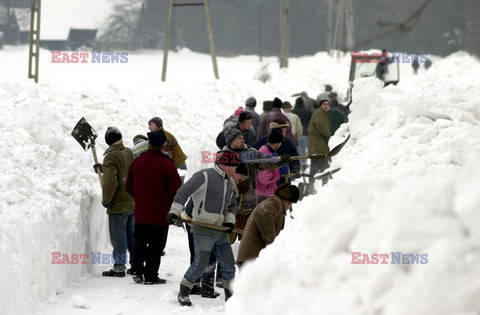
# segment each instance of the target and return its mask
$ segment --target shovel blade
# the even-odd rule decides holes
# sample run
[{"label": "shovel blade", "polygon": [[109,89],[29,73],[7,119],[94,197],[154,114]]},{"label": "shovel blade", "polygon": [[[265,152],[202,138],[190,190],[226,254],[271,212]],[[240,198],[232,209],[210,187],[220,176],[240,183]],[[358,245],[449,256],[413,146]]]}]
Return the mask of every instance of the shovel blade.
[{"label": "shovel blade", "polygon": [[335,147],[328,153],[327,157],[332,157],[338,154],[348,141],[349,140],[351,135],[349,134],[345,140],[341,143]]},{"label": "shovel blade", "polygon": [[71,134],[78,142],[86,152],[89,148],[96,146],[95,145],[95,139],[96,139],[98,135],[96,131],[89,124],[83,116],[78,122],[74,128]]}]

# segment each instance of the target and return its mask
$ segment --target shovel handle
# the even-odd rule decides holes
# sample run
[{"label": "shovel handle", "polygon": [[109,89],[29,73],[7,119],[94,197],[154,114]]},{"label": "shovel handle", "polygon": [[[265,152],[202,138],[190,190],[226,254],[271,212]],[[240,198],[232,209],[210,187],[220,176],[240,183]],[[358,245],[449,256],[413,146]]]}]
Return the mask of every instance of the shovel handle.
[{"label": "shovel handle", "polygon": [[[95,164],[98,164],[98,160],[96,152],[95,146],[92,146],[92,152]],[[101,186],[103,187],[103,181],[102,174],[99,168],[96,168],[96,171],[98,175]]]}]

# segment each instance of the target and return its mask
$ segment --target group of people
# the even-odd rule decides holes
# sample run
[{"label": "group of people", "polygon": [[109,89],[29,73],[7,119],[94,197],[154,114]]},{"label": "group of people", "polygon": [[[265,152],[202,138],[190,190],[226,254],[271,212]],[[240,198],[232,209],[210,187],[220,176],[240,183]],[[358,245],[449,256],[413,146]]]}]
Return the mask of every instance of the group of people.
[{"label": "group of people", "polygon": [[[277,97],[272,101],[268,100],[263,102],[263,111],[260,115],[254,111],[258,101],[253,97],[249,97],[245,102],[245,108],[241,107],[237,108],[233,114],[225,120],[222,131],[218,134],[216,142],[219,149],[224,149],[226,145],[225,135],[228,129],[236,129],[240,132],[247,147],[257,150],[264,154],[284,155],[306,157],[308,152],[309,155],[325,156],[329,153],[328,143],[330,136],[334,134],[341,124],[348,122],[348,116],[350,112],[350,103],[346,106],[338,102],[338,94],[332,91],[332,86],[326,83],[325,91],[319,94],[315,101],[305,92],[293,95],[298,96],[295,100],[294,106],[288,101],[283,102]],[[301,159],[292,159],[280,168],[280,176],[288,175],[303,174],[308,165],[307,158]],[[325,159],[312,159],[310,167],[310,178],[306,193],[311,194],[316,193],[313,176],[319,172],[322,172],[329,167],[329,161]],[[269,135],[277,132],[282,133],[283,138],[279,144],[270,143],[269,147],[262,148],[267,142]],[[261,188],[257,190],[257,195],[263,196]],[[259,181],[261,185],[269,183],[264,182],[262,176]],[[278,137],[272,136],[272,138],[278,140]]]},{"label": "group of people", "polygon": [[[105,134],[105,141],[109,146],[104,155],[103,164],[94,164],[94,169],[102,172],[102,205],[107,208],[110,237],[113,248],[114,265],[111,270],[103,272],[103,276],[122,277],[130,273],[136,283],[153,284],[163,284],[167,280],[159,278],[158,273],[162,256],[167,242],[169,226],[173,224],[186,224],[190,250],[190,265],[180,283],[178,300],[181,305],[191,306],[190,294],[198,294],[207,298],[215,298],[220,294],[214,290],[214,284],[224,288],[226,301],[232,294],[231,282],[235,277],[236,267],[256,258],[262,249],[273,242],[284,226],[286,213],[300,198],[300,190],[291,183],[291,179],[300,177],[301,167],[300,159],[293,158],[301,154],[306,155],[307,146],[310,154],[320,154],[321,158],[311,160],[311,174],[328,168],[330,162],[324,157],[329,153],[328,140],[334,131],[332,117],[341,117],[340,124],[346,121],[347,112],[336,104],[336,95],[326,86],[329,100],[322,98],[308,109],[302,96],[297,98],[294,106],[277,98],[264,102],[264,112],[260,116],[255,112],[256,100],[252,96],[245,101],[245,109],[241,108],[225,121],[224,128],[217,138],[218,152],[213,166],[196,172],[184,184],[176,169],[186,169],[186,156],[175,137],[163,128],[163,121],[158,117],[153,117],[148,123],[149,132],[145,135],[138,135],[133,138],[134,148],[128,148],[124,145],[121,132],[115,127],[109,127]],[[231,246],[237,239],[241,243],[235,260]],[[131,268],[126,269],[128,249]],[[332,107],[341,114],[332,113]],[[315,180],[310,175],[312,187]],[[215,269],[218,277],[215,283]]]}]

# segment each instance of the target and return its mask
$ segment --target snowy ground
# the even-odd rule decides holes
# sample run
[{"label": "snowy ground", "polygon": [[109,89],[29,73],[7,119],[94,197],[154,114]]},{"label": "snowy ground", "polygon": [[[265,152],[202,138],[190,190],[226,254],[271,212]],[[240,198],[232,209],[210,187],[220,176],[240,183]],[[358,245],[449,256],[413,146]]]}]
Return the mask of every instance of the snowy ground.
[{"label": "snowy ground", "polygon": [[[93,171],[91,153],[83,151],[69,133],[83,115],[98,132],[98,154],[107,149],[102,137],[109,124],[119,127],[128,146],[135,134],[145,133],[148,119],[156,115],[163,118],[166,129],[174,133],[188,155],[189,175],[202,168],[200,151],[216,150],[214,141],[224,119],[250,95],[260,101],[278,96],[293,103],[292,94],[305,90],[313,97],[322,91],[323,84],[329,83],[343,96],[347,87],[349,57],[333,59],[323,54],[291,60],[288,70],[279,70],[274,58],[269,60],[273,80],[265,84],[252,79],[260,64],[256,57],[219,58],[220,80],[214,80],[209,56],[183,51],[171,55],[166,84],[160,81],[162,54],[152,51],[130,54],[128,64],[51,64],[48,51],[41,51],[40,85],[26,80],[27,51],[25,47],[8,47],[0,53],[0,102],[2,109],[0,148],[0,215],[0,314],[33,313],[41,314],[86,313],[140,313],[317,314],[471,314],[480,311],[480,283],[478,279],[480,252],[478,228],[480,201],[478,190],[480,179],[480,102],[478,76],[480,62],[462,52],[443,59],[434,59],[433,68],[414,77],[409,65],[401,65],[401,84],[382,89],[374,78],[356,81],[350,123],[341,127],[330,143],[332,147],[350,133],[353,137],[332,164],[343,168],[325,188],[317,187],[319,193],[295,205],[294,216],[272,246],[264,250],[255,264],[248,265],[237,278],[234,297],[224,306],[221,297],[214,301],[193,297],[194,308],[180,308],[175,299],[179,282],[187,267],[188,249],[183,230],[172,228],[160,272],[169,283],[156,286],[135,285],[130,277],[106,280],[99,275],[110,265],[51,265],[51,252],[75,253],[110,252],[105,212],[99,203],[100,187]],[[362,265],[352,264],[351,252],[428,254],[428,264],[384,264]]]}]

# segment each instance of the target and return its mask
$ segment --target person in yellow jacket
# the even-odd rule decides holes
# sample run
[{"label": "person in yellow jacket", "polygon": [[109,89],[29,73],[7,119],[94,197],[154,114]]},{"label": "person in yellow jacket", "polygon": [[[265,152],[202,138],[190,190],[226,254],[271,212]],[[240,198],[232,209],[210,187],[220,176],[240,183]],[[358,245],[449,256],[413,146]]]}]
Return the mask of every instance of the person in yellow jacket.
[{"label": "person in yellow jacket", "polygon": [[[164,146],[163,150],[174,162],[177,168],[184,170],[186,170],[186,161],[187,157],[178,143],[175,137],[170,133],[163,128],[163,122],[161,118],[157,117],[154,117],[148,121],[148,127],[151,132],[159,130],[163,130],[164,134],[166,135],[167,141]],[[138,141],[132,149],[134,154],[135,158],[148,149],[148,141],[143,141]],[[139,136],[135,136],[139,140]]]}]

